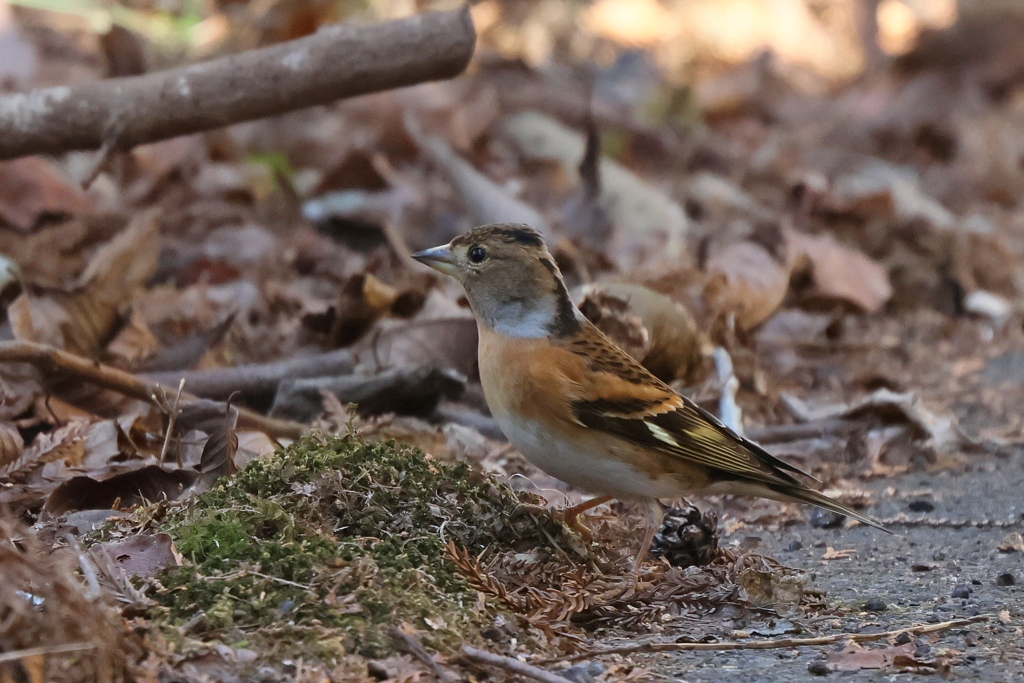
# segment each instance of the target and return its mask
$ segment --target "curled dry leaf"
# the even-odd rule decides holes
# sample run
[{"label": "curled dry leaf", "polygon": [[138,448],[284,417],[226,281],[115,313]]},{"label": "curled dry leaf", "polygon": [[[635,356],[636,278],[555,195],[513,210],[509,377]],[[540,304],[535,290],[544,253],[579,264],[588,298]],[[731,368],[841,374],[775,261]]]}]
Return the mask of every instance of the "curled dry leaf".
[{"label": "curled dry leaf", "polygon": [[159,347],[159,342],[153,334],[139,311],[133,309],[128,321],[106,346],[106,351],[109,356],[129,367],[135,367],[153,355]]},{"label": "curled dry leaf", "polygon": [[688,310],[681,304],[662,294],[641,285],[618,283],[585,285],[573,293],[581,311],[601,330],[663,381],[682,380],[689,385],[699,381],[707,370],[704,349],[708,342]]},{"label": "curled dry leaf", "polygon": [[0,419],[13,420],[25,414],[42,394],[42,388],[39,382],[39,375],[33,367],[27,364],[11,363],[5,363],[0,366]]},{"label": "curled dry leaf", "polygon": [[0,163],[0,220],[23,232],[29,232],[36,224],[40,217],[46,214],[74,214],[89,209],[89,201],[79,188],[71,183],[48,161],[40,157],[26,157]]},{"label": "curled dry leaf", "polygon": [[50,432],[38,434],[17,462],[12,463],[4,470],[0,471],[5,478],[15,478],[18,474],[35,465],[53,462],[61,462],[64,466],[71,467],[79,466],[85,458],[87,438],[96,423],[92,420],[79,418],[73,420]]},{"label": "curled dry leaf", "polygon": [[267,456],[275,452],[278,447],[264,432],[250,431],[239,431],[236,433],[237,439],[237,448],[234,458],[234,462],[238,469],[244,469],[253,459]]},{"label": "curled dry leaf", "polygon": [[369,273],[353,275],[342,288],[335,317],[330,332],[331,346],[340,347],[346,346],[358,340],[384,315],[390,313],[407,317],[421,308],[427,296],[421,291],[414,288],[400,290],[381,281]]},{"label": "curled dry leaf", "polygon": [[87,265],[74,288],[69,291],[50,289],[34,293],[24,292],[7,310],[16,339],[45,343],[89,357],[96,357],[115,332],[120,318],[120,309],[155,271],[159,249],[158,228],[155,211],[148,211],[135,218],[125,230],[99,249]]},{"label": "curled dry leaf", "polygon": [[789,287],[790,265],[776,258],[757,242],[741,241],[730,245],[710,257],[706,267],[707,277],[704,288],[704,298],[710,308],[718,313],[735,315],[736,323],[740,329],[749,330],[769,318],[777,309],[785,297]]},{"label": "curled dry leaf", "polygon": [[20,433],[15,426],[7,422],[0,422],[0,472],[19,459],[24,451],[24,441]]},{"label": "curled dry leaf", "polygon": [[238,437],[236,431],[238,416],[238,409],[225,402],[222,406],[221,414],[210,423],[209,437],[203,449],[197,469],[201,475],[200,479],[203,487],[208,489],[219,477],[230,475],[238,469],[234,460],[238,447]]},{"label": "curled dry leaf", "polygon": [[94,472],[89,476],[78,476],[64,482],[51,492],[44,506],[49,513],[57,515],[76,510],[126,508],[145,503],[177,499],[197,481],[200,474],[186,470],[169,471],[157,466],[151,465],[139,469],[111,474],[110,470]]},{"label": "curled dry leaf", "polygon": [[838,300],[851,304],[866,312],[876,312],[892,297],[893,291],[886,269],[859,251],[841,244],[829,235],[817,236],[790,230],[786,235],[791,257],[799,263],[802,259],[809,267],[814,288],[811,296],[831,301]]}]

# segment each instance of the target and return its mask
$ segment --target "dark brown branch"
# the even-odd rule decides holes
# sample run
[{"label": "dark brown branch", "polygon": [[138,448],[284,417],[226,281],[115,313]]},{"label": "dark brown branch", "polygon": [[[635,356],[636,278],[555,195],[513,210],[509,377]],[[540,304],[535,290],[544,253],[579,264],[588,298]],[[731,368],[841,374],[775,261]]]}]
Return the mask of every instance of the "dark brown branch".
[{"label": "dark brown branch", "polygon": [[467,8],[445,12],[432,12],[370,26],[333,25],[304,38],[188,66],[139,76],[111,79],[71,87],[62,86],[0,96],[0,160],[30,154],[49,154],[102,147],[106,143],[119,149],[327,103],[343,98],[455,76],[466,68],[475,46],[475,31]]},{"label": "dark brown branch", "polygon": [[[0,363],[27,363],[36,367],[46,378],[61,377],[73,377],[97,386],[155,405],[160,405],[161,397],[175,395],[176,389],[47,345],[30,342],[16,341],[12,342],[0,342]],[[305,426],[295,422],[270,418],[250,410],[239,408],[238,426],[265,432],[271,437],[298,438],[307,431]],[[188,399],[195,397],[183,392],[182,397]]]}]

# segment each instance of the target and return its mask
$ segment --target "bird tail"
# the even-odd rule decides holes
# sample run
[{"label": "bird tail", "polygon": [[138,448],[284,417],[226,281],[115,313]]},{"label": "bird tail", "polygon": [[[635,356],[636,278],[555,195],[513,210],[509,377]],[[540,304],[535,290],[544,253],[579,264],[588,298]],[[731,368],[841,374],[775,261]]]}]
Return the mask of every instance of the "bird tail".
[{"label": "bird tail", "polygon": [[869,516],[864,515],[815,490],[801,486],[771,486],[772,490],[787,500],[806,503],[841,514],[887,533],[893,533],[879,521]]}]

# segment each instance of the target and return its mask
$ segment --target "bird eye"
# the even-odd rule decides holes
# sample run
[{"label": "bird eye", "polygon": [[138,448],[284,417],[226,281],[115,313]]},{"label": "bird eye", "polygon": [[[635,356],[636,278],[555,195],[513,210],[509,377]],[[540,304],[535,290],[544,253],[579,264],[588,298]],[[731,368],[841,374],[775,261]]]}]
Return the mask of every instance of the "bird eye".
[{"label": "bird eye", "polygon": [[474,246],[468,250],[468,257],[471,262],[476,263],[480,263],[487,258],[487,250],[480,246]]}]

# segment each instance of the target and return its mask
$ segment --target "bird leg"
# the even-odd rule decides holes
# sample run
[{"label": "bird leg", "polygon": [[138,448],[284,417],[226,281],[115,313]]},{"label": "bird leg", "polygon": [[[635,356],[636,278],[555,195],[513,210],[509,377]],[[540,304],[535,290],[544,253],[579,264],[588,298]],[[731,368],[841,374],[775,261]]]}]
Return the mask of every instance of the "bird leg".
[{"label": "bird leg", "polygon": [[648,585],[640,580],[640,569],[652,543],[654,536],[660,528],[664,518],[664,511],[657,499],[646,500],[646,525],[645,534],[634,561],[631,571],[602,593],[594,596],[595,604],[601,604],[630,599]]},{"label": "bird leg", "polygon": [[646,502],[647,511],[646,520],[646,529],[644,538],[635,558],[633,567],[630,574],[633,579],[637,580],[639,576],[639,570],[651,546],[654,536],[660,528],[664,518],[664,511],[659,501],[655,499],[651,499]]},{"label": "bird leg", "polygon": [[612,496],[606,495],[596,497],[571,507],[556,512],[555,515],[558,520],[564,523],[588,542],[591,538],[590,530],[582,524],[578,519],[580,515],[588,510],[605,503],[612,499]]}]

